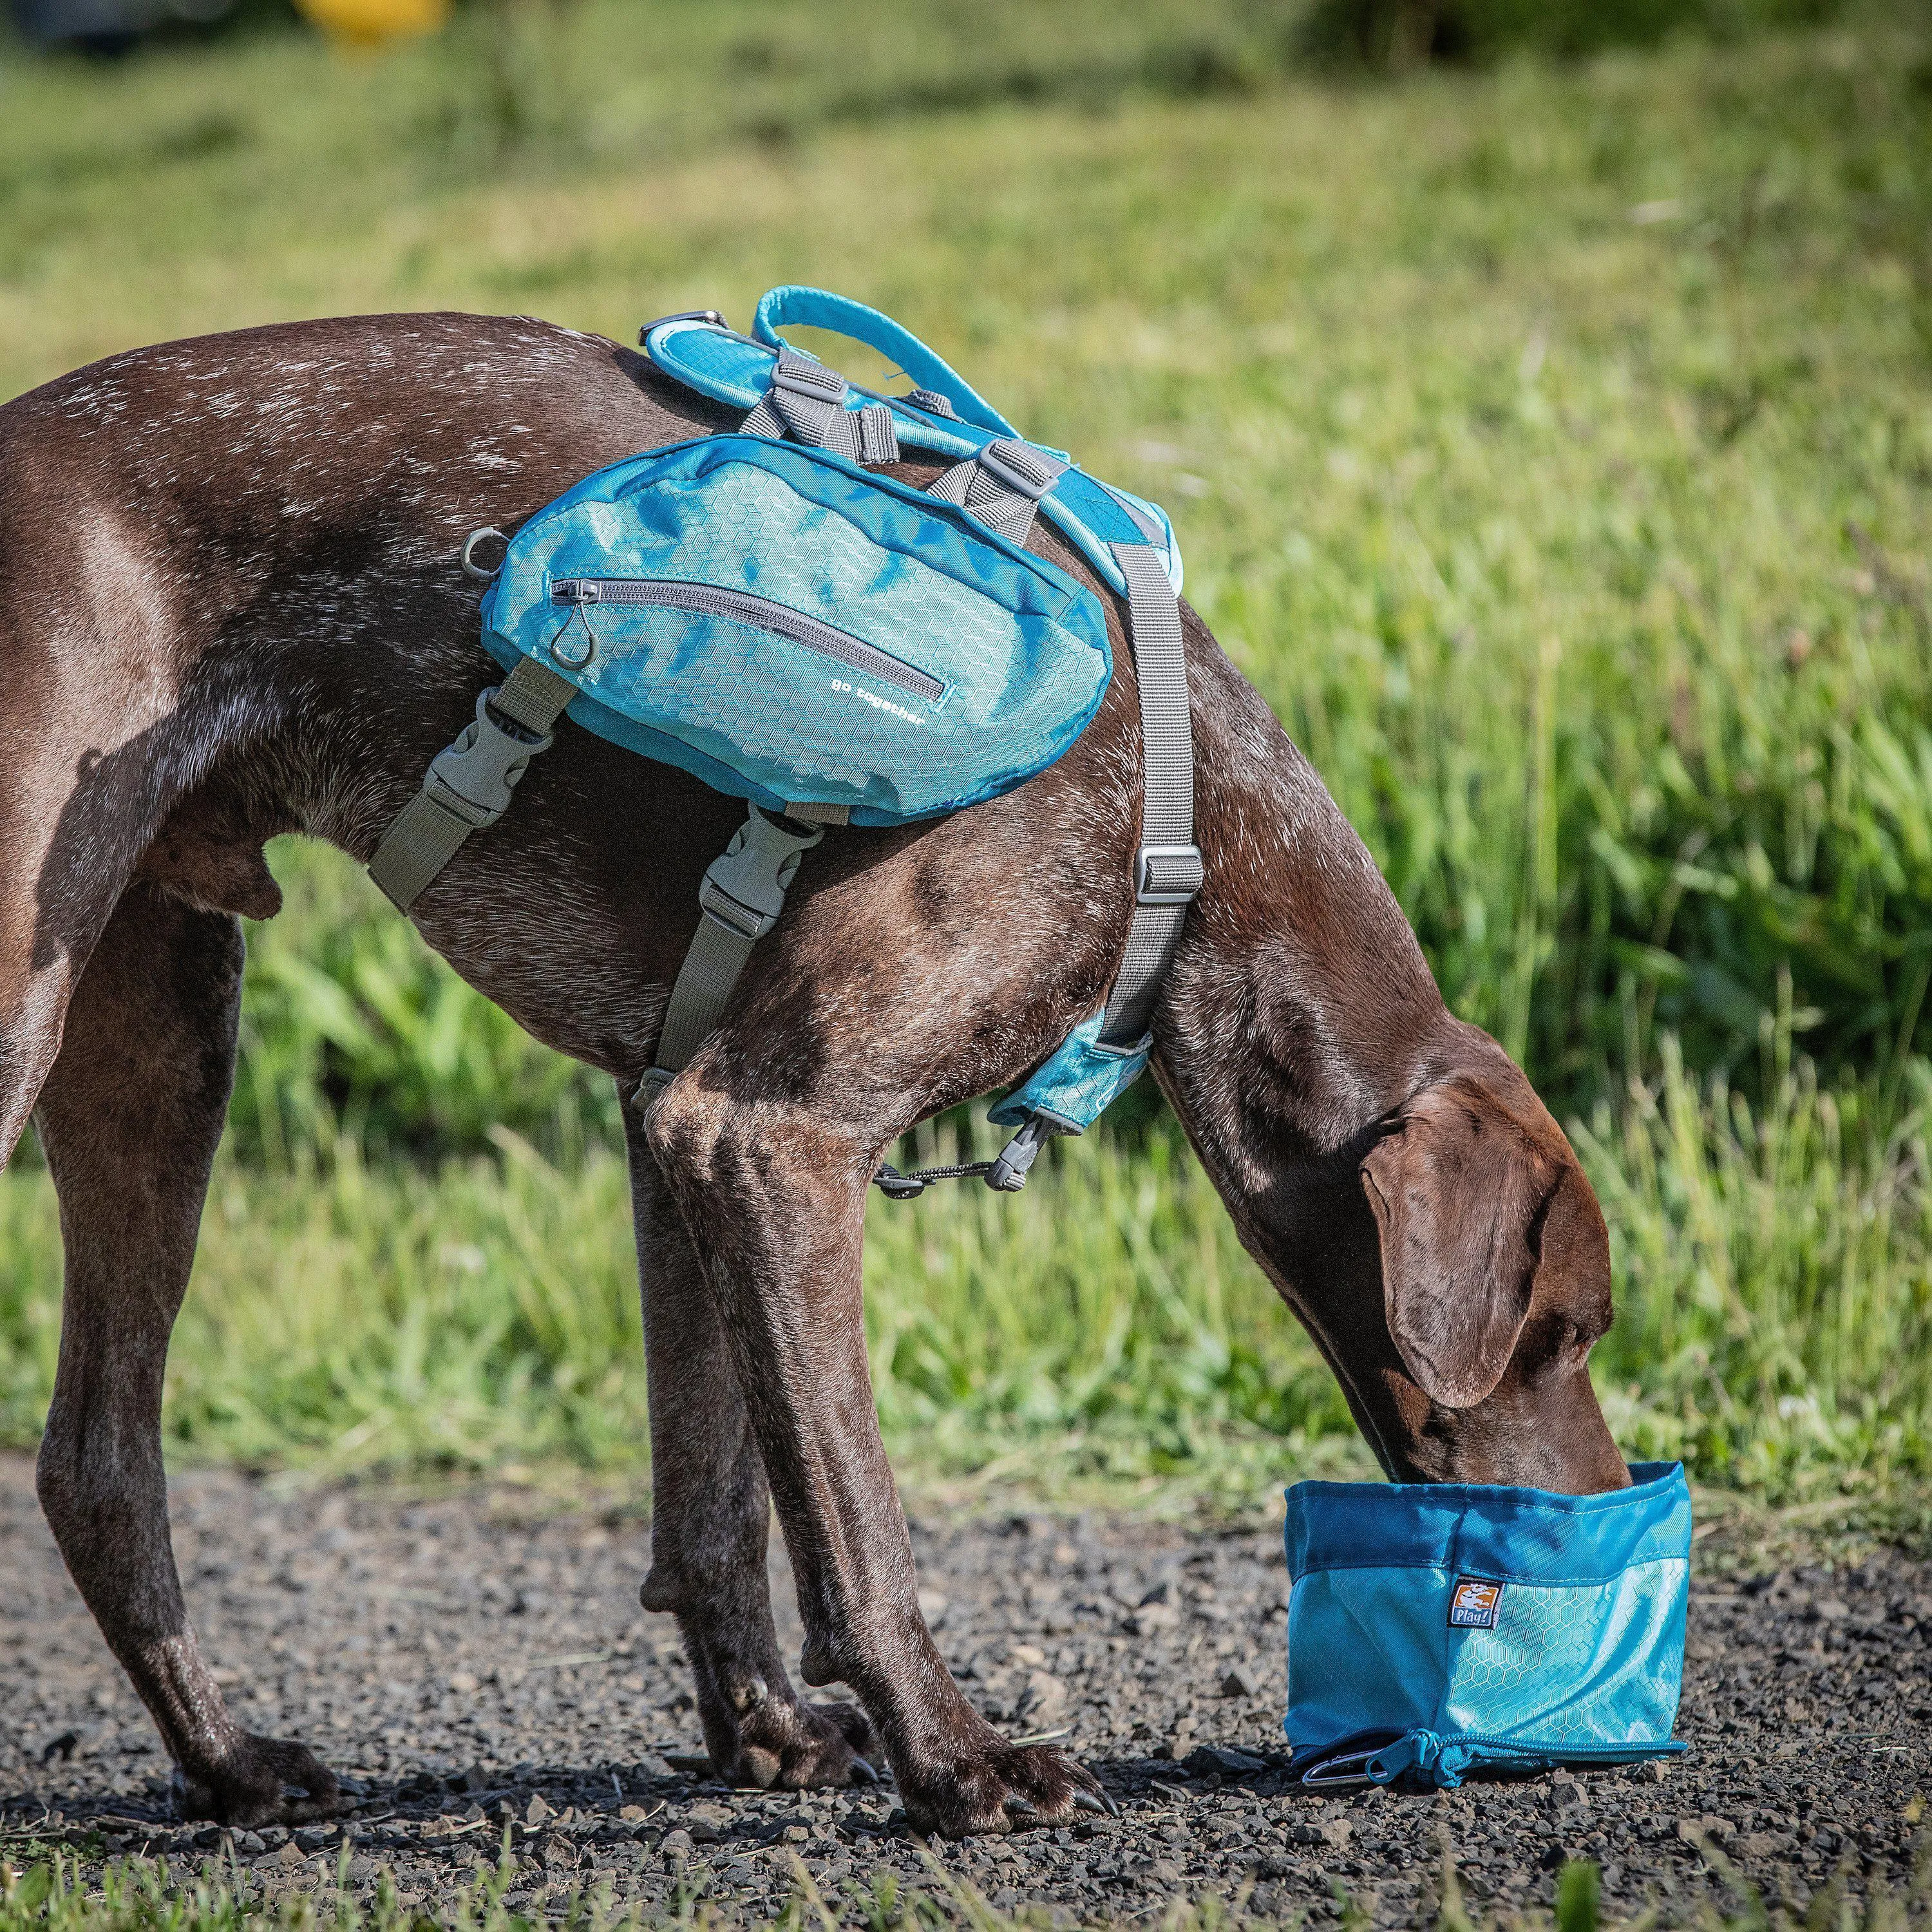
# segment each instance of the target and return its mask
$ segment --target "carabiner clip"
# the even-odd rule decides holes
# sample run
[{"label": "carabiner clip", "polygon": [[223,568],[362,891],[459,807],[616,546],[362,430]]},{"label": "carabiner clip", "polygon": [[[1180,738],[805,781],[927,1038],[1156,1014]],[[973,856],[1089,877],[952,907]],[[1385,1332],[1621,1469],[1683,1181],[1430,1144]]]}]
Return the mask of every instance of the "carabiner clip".
[{"label": "carabiner clip", "polygon": [[1375,1783],[1369,1774],[1368,1766],[1378,1756],[1378,1750],[1372,1748],[1342,1754],[1316,1763],[1304,1774],[1300,1781],[1304,1788],[1312,1790],[1348,1788]]}]

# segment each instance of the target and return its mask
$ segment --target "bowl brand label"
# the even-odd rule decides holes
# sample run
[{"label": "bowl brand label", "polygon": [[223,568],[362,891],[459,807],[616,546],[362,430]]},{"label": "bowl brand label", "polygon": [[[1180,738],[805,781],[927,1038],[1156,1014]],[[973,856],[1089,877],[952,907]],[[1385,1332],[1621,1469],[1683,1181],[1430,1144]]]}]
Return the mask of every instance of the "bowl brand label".
[{"label": "bowl brand label", "polygon": [[1494,1629],[1497,1624],[1504,1585],[1496,1581],[1465,1576],[1457,1577],[1452,1594],[1448,1614],[1448,1625],[1453,1628]]}]

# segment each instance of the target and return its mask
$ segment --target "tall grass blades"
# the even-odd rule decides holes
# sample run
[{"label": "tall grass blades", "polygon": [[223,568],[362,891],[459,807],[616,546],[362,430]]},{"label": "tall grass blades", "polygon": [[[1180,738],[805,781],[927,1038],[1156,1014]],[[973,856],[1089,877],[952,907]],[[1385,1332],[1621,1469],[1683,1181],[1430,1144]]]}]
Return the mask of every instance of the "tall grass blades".
[{"label": "tall grass blades", "polygon": [[[648,1454],[644,1369],[623,1164],[601,1148],[561,1168],[502,1131],[493,1154],[422,1168],[365,1164],[354,1142],[281,1173],[223,1160],[168,1376],[166,1427],[178,1450],[262,1465],[470,1469],[555,1459],[613,1470],[640,1468]],[[872,1202],[866,1256],[867,1317],[878,1406],[890,1446],[928,1474],[1168,1484],[1251,1504],[1294,1475],[1366,1465],[1333,1377],[1237,1241],[1210,1185],[1184,1150],[1160,1133],[1138,1150],[1103,1136],[1058,1145],[1022,1198],[937,1187],[917,1203]],[[1701,1092],[1667,1042],[1663,1077],[1602,1108],[1576,1138],[1611,1225],[1621,1312],[1593,1364],[1617,1436],[1631,1454],[1684,1457],[1700,1475],[1784,1496],[1932,1473],[1932,1204],[1928,1204],[1928,1086],[1917,1078],[1889,1123],[1857,1084],[1826,1085],[1804,1060],[1777,1070],[1756,1103],[1714,1082]],[[11,1264],[0,1282],[0,1426],[11,1441],[32,1442],[50,1392],[58,1323],[57,1234],[46,1177],[25,1171],[0,1178],[0,1234]]]},{"label": "tall grass blades", "polygon": [[[1238,1244],[1212,1186],[1173,1138],[1158,1134],[1137,1153],[1103,1136],[1059,1144],[1030,1197],[999,1196],[977,1185],[934,1188],[915,1204],[874,1202],[867,1228],[866,1299],[880,1414],[890,1434],[942,1468],[994,1470],[1009,1454],[1036,1466],[1047,1444],[1061,1473],[1135,1478],[1188,1474],[1265,1492],[1282,1463],[1344,1452],[1353,1429],[1333,1376]],[[934,1158],[967,1157],[942,1134],[926,1142]]]},{"label": "tall grass blades", "polygon": [[609,1083],[537,1045],[509,1018],[456,978],[387,907],[370,883],[336,853],[295,839],[274,846],[272,860],[285,889],[287,909],[273,921],[251,926],[242,1042],[229,1132],[242,1152],[275,1166],[349,1137],[380,1159],[481,1150],[495,1126],[542,1139],[548,1150],[568,1156],[590,1136],[615,1138],[616,1102]]},{"label": "tall grass blades", "polygon": [[1621,1110],[1604,1105],[1577,1141],[1610,1221],[1621,1299],[1618,1324],[1594,1356],[1598,1384],[1621,1441],[1646,1454],[1685,1457],[1701,1474],[1786,1494],[1850,1470],[1880,1481],[1900,1470],[1925,1473],[1932,1460],[1932,1192],[1928,1192],[1928,1088],[1922,1073],[1898,1119],[1867,1086],[1825,1086],[1809,1062],[1778,1065],[1755,1103],[1714,1077],[1701,1094],[1669,1040],[1660,1081],[1634,1090]]}]

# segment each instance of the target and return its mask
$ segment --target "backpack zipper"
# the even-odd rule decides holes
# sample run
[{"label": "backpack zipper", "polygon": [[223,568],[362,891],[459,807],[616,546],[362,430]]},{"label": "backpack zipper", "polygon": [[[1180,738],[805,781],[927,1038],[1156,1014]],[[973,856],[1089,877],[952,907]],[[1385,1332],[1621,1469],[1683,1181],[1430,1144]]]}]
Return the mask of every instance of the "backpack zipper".
[{"label": "backpack zipper", "polygon": [[594,604],[638,604],[726,618],[764,630],[936,704],[944,698],[947,688],[944,682],[864,640],[772,600],[746,592],[700,584],[636,578],[574,578],[554,580],[550,588],[552,604],[578,608]]}]

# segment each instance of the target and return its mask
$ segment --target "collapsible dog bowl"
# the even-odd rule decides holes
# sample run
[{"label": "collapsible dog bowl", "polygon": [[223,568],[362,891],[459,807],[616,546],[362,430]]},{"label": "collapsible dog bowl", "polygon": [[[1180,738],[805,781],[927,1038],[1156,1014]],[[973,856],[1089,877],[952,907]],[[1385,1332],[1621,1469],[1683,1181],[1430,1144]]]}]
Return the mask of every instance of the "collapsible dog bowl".
[{"label": "collapsible dog bowl", "polygon": [[1671,1736],[1681,1690],[1692,1525],[1690,1499],[1681,1464],[1632,1465],[1633,1487],[1607,1494],[1574,1497],[1526,1488],[1468,1485],[1299,1484],[1288,1490],[1285,1541],[1290,1575],[1288,1732],[1296,1769],[1306,1785],[1403,1782],[1454,1787],[1472,1769],[1624,1762],[1682,1751]]}]

